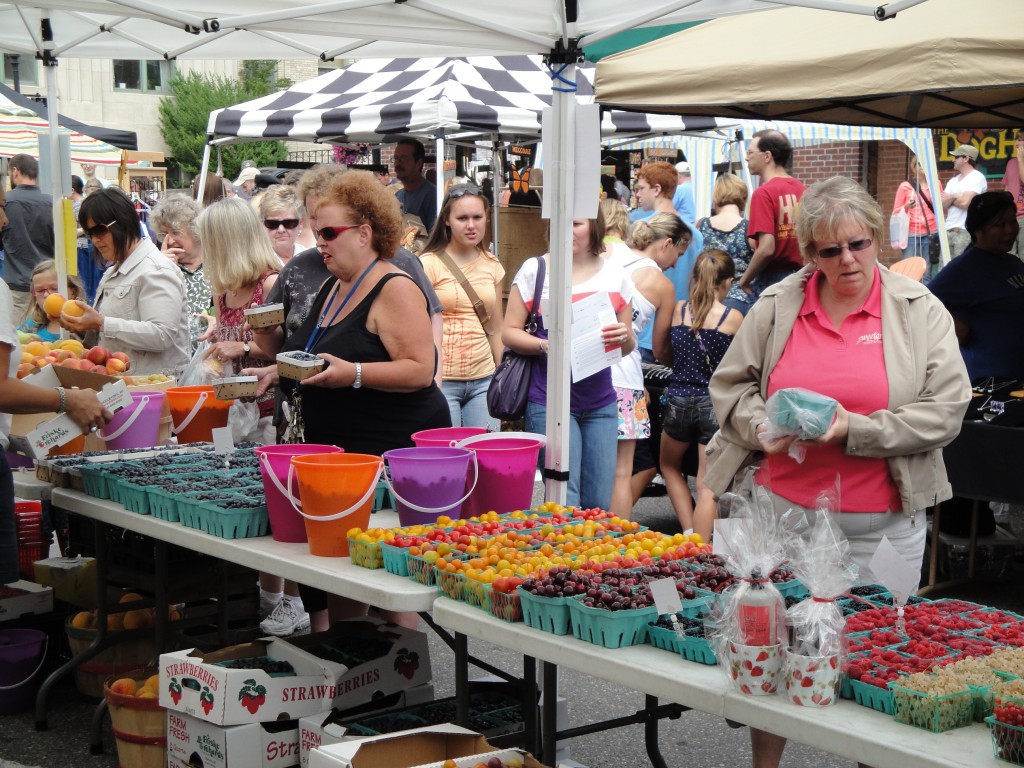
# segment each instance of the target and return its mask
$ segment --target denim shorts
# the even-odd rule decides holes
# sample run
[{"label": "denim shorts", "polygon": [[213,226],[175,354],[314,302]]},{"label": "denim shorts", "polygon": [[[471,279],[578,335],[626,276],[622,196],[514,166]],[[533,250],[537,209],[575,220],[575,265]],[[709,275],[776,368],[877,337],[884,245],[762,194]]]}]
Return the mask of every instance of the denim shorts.
[{"label": "denim shorts", "polygon": [[663,406],[663,432],[679,442],[688,443],[696,442],[706,445],[719,426],[714,413],[710,396],[706,395],[694,396],[669,396]]}]

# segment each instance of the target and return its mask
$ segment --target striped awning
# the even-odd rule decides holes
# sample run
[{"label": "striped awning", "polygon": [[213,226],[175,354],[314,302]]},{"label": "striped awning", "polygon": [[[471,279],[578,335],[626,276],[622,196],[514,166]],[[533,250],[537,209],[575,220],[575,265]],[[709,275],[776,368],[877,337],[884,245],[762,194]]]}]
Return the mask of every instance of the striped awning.
[{"label": "striped awning", "polygon": [[[554,78],[540,56],[518,56],[359,60],[348,67],[299,83],[283,91],[211,113],[208,132],[216,137],[263,138],[344,142],[382,142],[403,135],[473,138],[503,136],[540,137],[542,110],[551,104],[551,88],[575,89],[581,103],[593,103],[593,65],[578,66],[576,84]],[[603,136],[634,136],[668,134],[711,128],[719,123],[713,118],[696,118],[608,110],[603,113],[601,127]]]},{"label": "striped awning", "polygon": [[[10,157],[23,153],[39,158],[39,133],[49,131],[49,123],[30,110],[13,103],[0,95],[0,157]],[[121,160],[121,149],[81,133],[62,128],[61,131],[70,135],[71,160],[75,163],[85,163],[101,165],[119,165]]]}]

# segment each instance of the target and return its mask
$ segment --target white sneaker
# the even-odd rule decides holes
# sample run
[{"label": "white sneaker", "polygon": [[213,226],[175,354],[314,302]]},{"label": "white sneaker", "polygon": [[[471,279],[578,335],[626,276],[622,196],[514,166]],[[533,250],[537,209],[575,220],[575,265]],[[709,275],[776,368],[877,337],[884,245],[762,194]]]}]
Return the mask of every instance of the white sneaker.
[{"label": "white sneaker", "polygon": [[271,614],[281,601],[283,597],[282,593],[277,593],[277,596],[268,598],[267,593],[260,591],[260,604],[258,617],[261,621],[265,619]]},{"label": "white sneaker", "polygon": [[298,607],[294,601],[283,597],[267,618],[260,623],[260,628],[263,633],[279,637],[287,636],[299,631],[308,629],[310,625],[310,619],[308,613]]}]

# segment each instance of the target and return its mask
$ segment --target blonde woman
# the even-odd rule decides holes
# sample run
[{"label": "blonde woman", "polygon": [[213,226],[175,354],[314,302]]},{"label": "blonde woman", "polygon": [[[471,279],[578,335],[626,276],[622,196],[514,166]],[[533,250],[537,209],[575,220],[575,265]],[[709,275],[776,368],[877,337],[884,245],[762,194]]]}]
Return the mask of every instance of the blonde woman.
[{"label": "blonde woman", "polygon": [[[251,330],[243,330],[244,309],[262,304],[266,295],[276,281],[280,264],[258,218],[247,203],[233,198],[219,201],[205,209],[198,218],[198,229],[204,255],[204,268],[213,292],[218,320],[206,357],[225,366],[225,376],[237,375],[244,368],[269,364],[274,355],[263,352]],[[260,442],[273,442],[271,422],[274,409],[273,393],[269,392],[259,397],[261,430],[267,433]]]}]

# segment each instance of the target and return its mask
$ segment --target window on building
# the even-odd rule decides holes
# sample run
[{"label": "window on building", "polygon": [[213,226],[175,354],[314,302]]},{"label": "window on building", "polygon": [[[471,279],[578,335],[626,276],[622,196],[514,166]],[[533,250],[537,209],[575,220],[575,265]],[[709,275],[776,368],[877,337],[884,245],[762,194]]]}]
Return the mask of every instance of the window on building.
[{"label": "window on building", "polygon": [[114,60],[113,64],[114,78],[114,89],[123,90],[149,92],[165,92],[171,76],[171,63],[163,60]]},{"label": "window on building", "polygon": [[[39,85],[39,79],[37,62],[33,56],[25,54],[17,57],[19,81],[21,85]],[[14,85],[14,78],[16,57],[12,54],[3,54],[3,78],[5,83]]]}]

